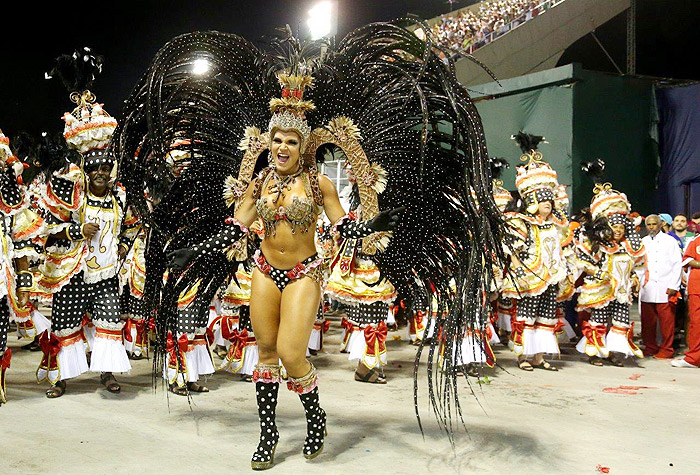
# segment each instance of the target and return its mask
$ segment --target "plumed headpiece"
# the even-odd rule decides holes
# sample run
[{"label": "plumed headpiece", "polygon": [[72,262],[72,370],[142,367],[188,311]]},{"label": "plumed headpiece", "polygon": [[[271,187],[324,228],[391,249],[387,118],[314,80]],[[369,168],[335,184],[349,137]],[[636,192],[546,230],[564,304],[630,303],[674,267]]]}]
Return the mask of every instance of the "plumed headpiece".
[{"label": "plumed headpiece", "polygon": [[544,136],[538,136],[530,134],[524,133],[523,131],[519,131],[518,133],[511,136],[511,139],[515,140],[518,145],[521,149],[524,154],[528,154],[533,151],[537,151],[538,147],[540,143],[548,143]]},{"label": "plumed headpiece", "polygon": [[269,124],[268,130],[271,141],[276,130],[291,131],[295,131],[301,136],[301,152],[303,153],[311,131],[305,116],[306,112],[315,109],[315,105],[310,101],[303,100],[303,95],[306,87],[313,87],[313,77],[306,75],[290,75],[283,72],[278,75],[278,79],[282,88],[282,97],[270,99],[270,109],[273,114]]},{"label": "plumed headpiece", "polygon": [[94,55],[90,49],[86,47],[75,51],[72,55],[63,55],[56,59],[56,64],[52,71],[46,75],[47,78],[58,77],[70,93],[70,100],[77,105],[73,112],[66,112],[62,118],[65,122],[64,137],[70,147],[80,152],[84,158],[83,168],[88,168],[106,163],[114,163],[114,156],[106,149],[117,126],[117,121],[103,109],[103,105],[96,102],[96,96],[88,89],[102,70],[102,57]]},{"label": "plumed headpiece", "polygon": [[532,214],[536,213],[539,202],[546,201],[555,201],[555,190],[559,185],[557,173],[549,164],[542,159],[542,153],[532,150],[528,154],[521,155],[521,161],[527,162],[525,165],[518,168],[515,184],[522,198],[527,204],[527,211]]},{"label": "plumed headpiece", "polygon": [[620,215],[627,216],[631,209],[631,205],[625,194],[613,189],[610,183],[599,184],[599,183],[595,185],[593,192],[594,194],[590,207],[592,219],[596,219],[597,217],[604,216],[609,218],[615,215]]},{"label": "plumed headpiece", "polygon": [[590,209],[592,220],[602,216],[609,218],[615,215],[627,216],[631,210],[631,205],[625,194],[613,189],[611,183],[605,181],[605,162],[599,158],[593,161],[581,163],[581,168],[586,174],[592,178],[595,184]]}]

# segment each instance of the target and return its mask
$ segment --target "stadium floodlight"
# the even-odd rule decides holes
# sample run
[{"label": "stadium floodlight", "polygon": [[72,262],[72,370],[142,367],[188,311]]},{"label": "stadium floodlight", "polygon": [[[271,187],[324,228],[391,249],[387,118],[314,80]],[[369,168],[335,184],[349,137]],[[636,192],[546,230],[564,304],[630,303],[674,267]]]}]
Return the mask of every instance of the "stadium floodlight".
[{"label": "stadium floodlight", "polygon": [[192,73],[196,75],[203,75],[209,72],[211,66],[208,60],[203,58],[199,58],[194,60],[192,68]]},{"label": "stadium floodlight", "polygon": [[310,31],[312,41],[322,38],[331,34],[333,27],[332,23],[333,11],[333,2],[329,1],[321,1],[309,10],[308,13],[307,25]]}]

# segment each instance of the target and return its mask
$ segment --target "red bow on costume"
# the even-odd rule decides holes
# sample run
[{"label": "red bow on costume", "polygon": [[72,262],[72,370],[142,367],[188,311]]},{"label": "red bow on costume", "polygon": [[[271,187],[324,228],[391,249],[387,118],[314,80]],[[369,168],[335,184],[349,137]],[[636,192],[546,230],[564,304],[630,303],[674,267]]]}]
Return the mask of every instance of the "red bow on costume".
[{"label": "red bow on costume", "polygon": [[564,322],[562,317],[560,317],[555,325],[553,330],[554,334],[557,334],[562,333],[565,326]]},{"label": "red bow on costume", "polygon": [[241,360],[243,356],[243,351],[247,342],[248,336],[248,331],[245,329],[241,330],[243,331],[233,330],[227,339],[232,343],[231,347],[229,350],[228,355],[229,359],[234,360]]},{"label": "red bow on costume", "polygon": [[234,323],[238,320],[230,317],[221,317],[221,331],[223,339],[228,341],[232,341],[234,334],[238,330],[234,327]]},{"label": "red bow on costume", "polygon": [[214,332],[209,328],[207,328],[205,332],[205,335],[207,342],[210,346],[214,344],[215,338]]},{"label": "red bow on costume", "polygon": [[345,329],[347,332],[351,332],[353,328],[353,324],[346,318],[344,316],[341,321],[341,327]]},{"label": "red bow on costume", "polygon": [[591,325],[589,321],[583,321],[582,324],[581,329],[584,336],[585,336],[588,343],[594,345],[598,349],[604,347],[603,338],[607,331],[606,325],[597,325],[595,326]]},{"label": "red bow on costume", "polygon": [[123,330],[123,336],[124,340],[129,341],[127,342],[133,343],[132,330],[133,326],[134,326],[132,321],[130,318],[126,320]]},{"label": "red bow on costume", "polygon": [[[169,332],[167,337],[166,346],[166,350],[170,355],[170,364],[174,365],[177,360],[178,362],[178,357],[176,353],[176,348],[182,354],[188,351],[189,344],[188,339],[186,334],[183,334],[178,338],[177,343],[173,340],[171,331]],[[184,365],[184,356],[181,361]]]},{"label": "red bow on costume", "polygon": [[322,331],[322,333],[325,333],[329,330],[330,326],[330,320],[326,320],[322,323],[319,323],[318,326],[318,330]]},{"label": "red bow on costume", "polygon": [[522,339],[525,326],[525,321],[517,321],[514,315],[511,319],[511,334],[510,339],[515,345],[522,346]]},{"label": "red bow on costume", "polygon": [[290,280],[295,280],[299,278],[306,269],[306,266],[300,262],[298,262],[294,267],[286,272],[287,278],[288,276]]},{"label": "red bow on costume", "polygon": [[153,317],[152,317],[148,319],[148,330],[150,331],[154,331],[155,329],[155,321]]},{"label": "red bow on costume", "polygon": [[387,326],[385,322],[380,322],[376,327],[376,328],[370,325],[366,326],[364,330],[364,334],[367,346],[367,354],[375,357],[386,351],[385,341],[386,341],[388,330]]},{"label": "red bow on costume", "polygon": [[627,337],[628,343],[631,349],[635,352],[636,352],[640,351],[638,347],[633,341],[634,330],[634,326],[635,322],[631,322],[630,328],[627,332]]},{"label": "red bow on costume", "polygon": [[260,254],[256,258],[255,257],[256,263],[262,272],[266,275],[270,273],[271,267],[262,254]]},{"label": "red bow on costume", "polygon": [[[46,330],[39,336],[39,345],[43,355],[41,363],[41,367],[51,370],[57,368],[55,360],[60,350],[60,340]],[[54,361],[54,365],[50,365],[52,361]]]},{"label": "red bow on costume", "polygon": [[0,370],[4,371],[10,367],[10,364],[12,356],[12,350],[9,348],[7,348],[4,354],[0,359]]},{"label": "red bow on costume", "polygon": [[82,319],[81,322],[81,327],[83,327],[87,326],[91,324],[91,319],[85,314]]}]

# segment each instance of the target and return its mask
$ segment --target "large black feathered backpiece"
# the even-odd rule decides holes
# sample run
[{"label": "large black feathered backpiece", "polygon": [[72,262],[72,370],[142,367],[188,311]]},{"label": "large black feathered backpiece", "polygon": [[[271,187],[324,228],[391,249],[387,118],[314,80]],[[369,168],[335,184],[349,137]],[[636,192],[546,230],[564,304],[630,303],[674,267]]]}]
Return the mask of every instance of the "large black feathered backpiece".
[{"label": "large black feathered backpiece", "polygon": [[[467,330],[484,329],[492,265],[501,265],[502,217],[493,201],[489,165],[481,120],[465,89],[456,81],[453,65],[439,47],[425,42],[397,23],[376,23],[354,30],[338,43],[325,48],[323,58],[306,56],[306,50],[287,38],[262,51],[237,35],[214,32],[199,32],[181,35],[164,45],[126,103],[125,116],[114,139],[121,161],[121,176],[134,209],[170,242],[168,249],[190,246],[221,230],[232,210],[227,209],[221,195],[226,175],[237,175],[243,152],[236,149],[246,127],[254,126],[266,131],[270,119],[269,100],[281,96],[276,74],[301,60],[314,78],[313,88],[307,89],[304,98],[313,101],[317,109],[306,114],[311,128],[321,127],[337,116],[349,116],[359,128],[368,161],[379,164],[388,172],[388,186],[379,197],[380,210],[407,207],[388,249],[374,256],[382,273],[410,303],[438,301],[437,337],[420,349],[415,362],[417,396],[420,355],[427,351],[428,390],[432,407],[442,426],[452,435],[452,422],[461,416],[452,353],[460,354],[460,340]],[[236,267],[222,256],[206,255],[166,285],[157,315],[160,354],[168,331],[176,332],[175,304],[179,291],[200,278],[208,299]],[[149,182],[166,182],[161,203],[150,213],[143,197]],[[177,151],[189,154],[176,167],[167,156],[173,144],[179,144]],[[192,71],[196,60],[207,60],[208,72],[199,76]],[[156,361],[156,373],[162,372],[162,361]],[[444,344],[444,361],[440,361],[440,344]]]}]

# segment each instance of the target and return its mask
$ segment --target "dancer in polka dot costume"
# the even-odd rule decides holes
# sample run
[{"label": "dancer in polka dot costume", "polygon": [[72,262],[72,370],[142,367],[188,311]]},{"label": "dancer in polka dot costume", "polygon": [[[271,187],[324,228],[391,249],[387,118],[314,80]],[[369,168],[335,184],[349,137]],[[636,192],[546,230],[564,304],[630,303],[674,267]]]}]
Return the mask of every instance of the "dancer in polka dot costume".
[{"label": "dancer in polka dot costume", "polygon": [[33,276],[28,270],[29,259],[38,257],[31,240],[43,232],[43,220],[30,209],[29,197],[26,188],[21,186],[23,165],[11,150],[9,138],[0,131],[0,405],[6,402],[6,372],[10,365],[12,351],[7,348],[8,329],[11,318],[19,322],[30,321],[29,292],[33,284]]},{"label": "dancer in polka dot costume", "polygon": [[556,173],[537,150],[537,146],[545,138],[520,132],[515,138],[525,154],[520,158],[526,164],[518,169],[516,185],[523,201],[523,209],[519,212],[506,213],[510,234],[506,246],[510,255],[512,272],[507,278],[502,290],[502,297],[517,299],[517,313],[513,322],[509,346],[518,356],[518,368],[531,372],[534,367],[556,372],[556,367],[544,359],[545,354],[559,355],[559,348],[556,336],[558,319],[556,313],[558,285],[568,274],[561,244],[568,232],[568,222],[564,214],[556,208],[554,191],[558,183]]},{"label": "dancer in polka dot costume", "polygon": [[[354,239],[345,239],[341,237],[337,252],[331,263],[331,273],[325,290],[326,294],[344,304],[347,315],[347,321],[344,325],[348,332],[344,339],[346,343],[342,349],[349,353],[348,360],[358,362],[354,375],[356,381],[378,384],[386,384],[387,380],[384,374],[383,367],[387,365],[387,351],[386,342],[388,331],[386,322],[390,304],[396,299],[396,291],[391,283],[382,277],[371,255],[364,254],[362,240]],[[351,202],[357,207],[360,201],[354,174],[349,164],[346,167],[349,180],[353,187]],[[360,213],[356,207],[354,213]]]},{"label": "dancer in polka dot costume", "polygon": [[623,359],[632,356],[642,358],[643,354],[633,341],[633,326],[630,322],[629,307],[647,277],[646,266],[646,252],[641,239],[629,217],[631,206],[625,194],[613,189],[610,183],[605,183],[603,178],[604,162],[598,161],[584,164],[584,169],[596,182],[590,208],[590,213],[576,243],[576,254],[581,269],[585,272],[584,283],[581,288],[576,310],[591,310],[591,319],[583,324],[583,336],[576,349],[589,357],[589,363],[595,366],[603,366],[603,357],[615,366],[624,366]]},{"label": "dancer in polka dot costume", "polygon": [[128,210],[122,226],[131,234],[136,234],[119,272],[119,285],[121,290],[120,301],[120,313],[125,321],[124,332],[124,341],[125,347],[132,359],[141,359],[148,356],[148,320],[147,307],[144,296],[146,273],[145,253],[149,229],[140,224],[137,217]]},{"label": "dancer in polka dot costume", "polygon": [[[81,153],[80,167],[70,162],[53,172],[43,187],[40,206],[44,208],[49,235],[46,247],[46,259],[41,267],[40,290],[53,294],[52,323],[51,333],[43,335],[40,340],[44,356],[37,372],[38,381],[47,380],[53,385],[45,393],[50,399],[64,395],[67,380],[88,371],[100,373],[102,383],[108,391],[117,393],[121,389],[114,376],[114,372],[128,372],[131,368],[123,343],[119,303],[118,269],[133,237],[122,232],[122,222],[125,212],[126,193],[123,187],[114,181],[115,158],[107,146],[117,124],[102,107],[88,88],[101,68],[101,58],[94,56],[88,48],[72,54],[61,57],[52,73],[62,79],[65,85],[75,92],[71,96],[78,107],[64,116],[64,136],[69,146]],[[84,328],[88,322],[88,314],[96,330],[91,345],[91,362],[87,363]]]},{"label": "dancer in polka dot costume", "polygon": [[211,298],[208,294],[202,292],[198,282],[192,287],[185,290],[181,293],[177,303],[177,324],[176,331],[170,337],[173,341],[172,349],[168,355],[165,366],[165,376],[172,392],[179,395],[186,396],[188,392],[203,393],[210,392],[207,387],[199,383],[200,376],[213,374],[215,370],[212,359],[206,334]]},{"label": "dancer in polka dot costume", "polygon": [[[176,328],[172,313],[181,291],[197,282],[213,295],[238,265],[225,250],[238,243],[256,217],[264,219],[265,236],[254,258],[250,310],[261,360],[253,379],[256,383],[262,435],[251,465],[256,469],[270,468],[279,438],[274,416],[280,357],[290,378],[287,388],[298,394],[306,415],[308,432],[301,453],[309,459],[319,455],[325,444],[326,413],[320,406],[317,373],[304,356],[320,299],[323,273],[312,237],[318,217],[322,211],[345,239],[362,239],[362,254],[375,256],[378,269],[410,301],[439,299],[442,307],[455,308],[454,314],[436,316],[451,352],[455,333],[461,332],[468,320],[479,320],[484,310],[480,305],[494,260],[501,258],[501,218],[493,201],[485,161],[485,144],[478,114],[465,89],[456,82],[453,65],[429,45],[398,24],[380,23],[357,30],[325,52],[322,68],[317,44],[303,48],[288,29],[264,52],[238,36],[212,32],[197,32],[177,37],[163,47],[126,104],[128,121],[119,140],[124,176],[129,189],[143,187],[143,175],[159,175],[171,183],[169,192],[151,218],[170,236],[171,270],[158,313],[166,313],[164,328],[158,334],[157,353],[167,348],[164,335]],[[332,182],[318,173],[316,163],[332,145],[344,151],[357,179],[362,208],[360,217],[345,217]],[[450,360],[439,368],[446,376],[429,378],[429,391],[447,431],[455,418],[456,374]],[[177,164],[176,174],[164,159],[176,139],[182,139],[181,150],[190,150],[190,158]],[[212,74],[191,77],[189,67],[205,52]],[[426,354],[432,371],[437,369],[437,337]],[[377,198],[380,170],[386,171],[387,189]],[[386,250],[378,252],[386,232],[398,226]],[[235,196],[233,206],[221,199],[222,187]],[[477,214],[469,188],[483,205]],[[248,179],[241,179],[240,167],[249,167]],[[274,86],[282,84],[282,96]]]}]

